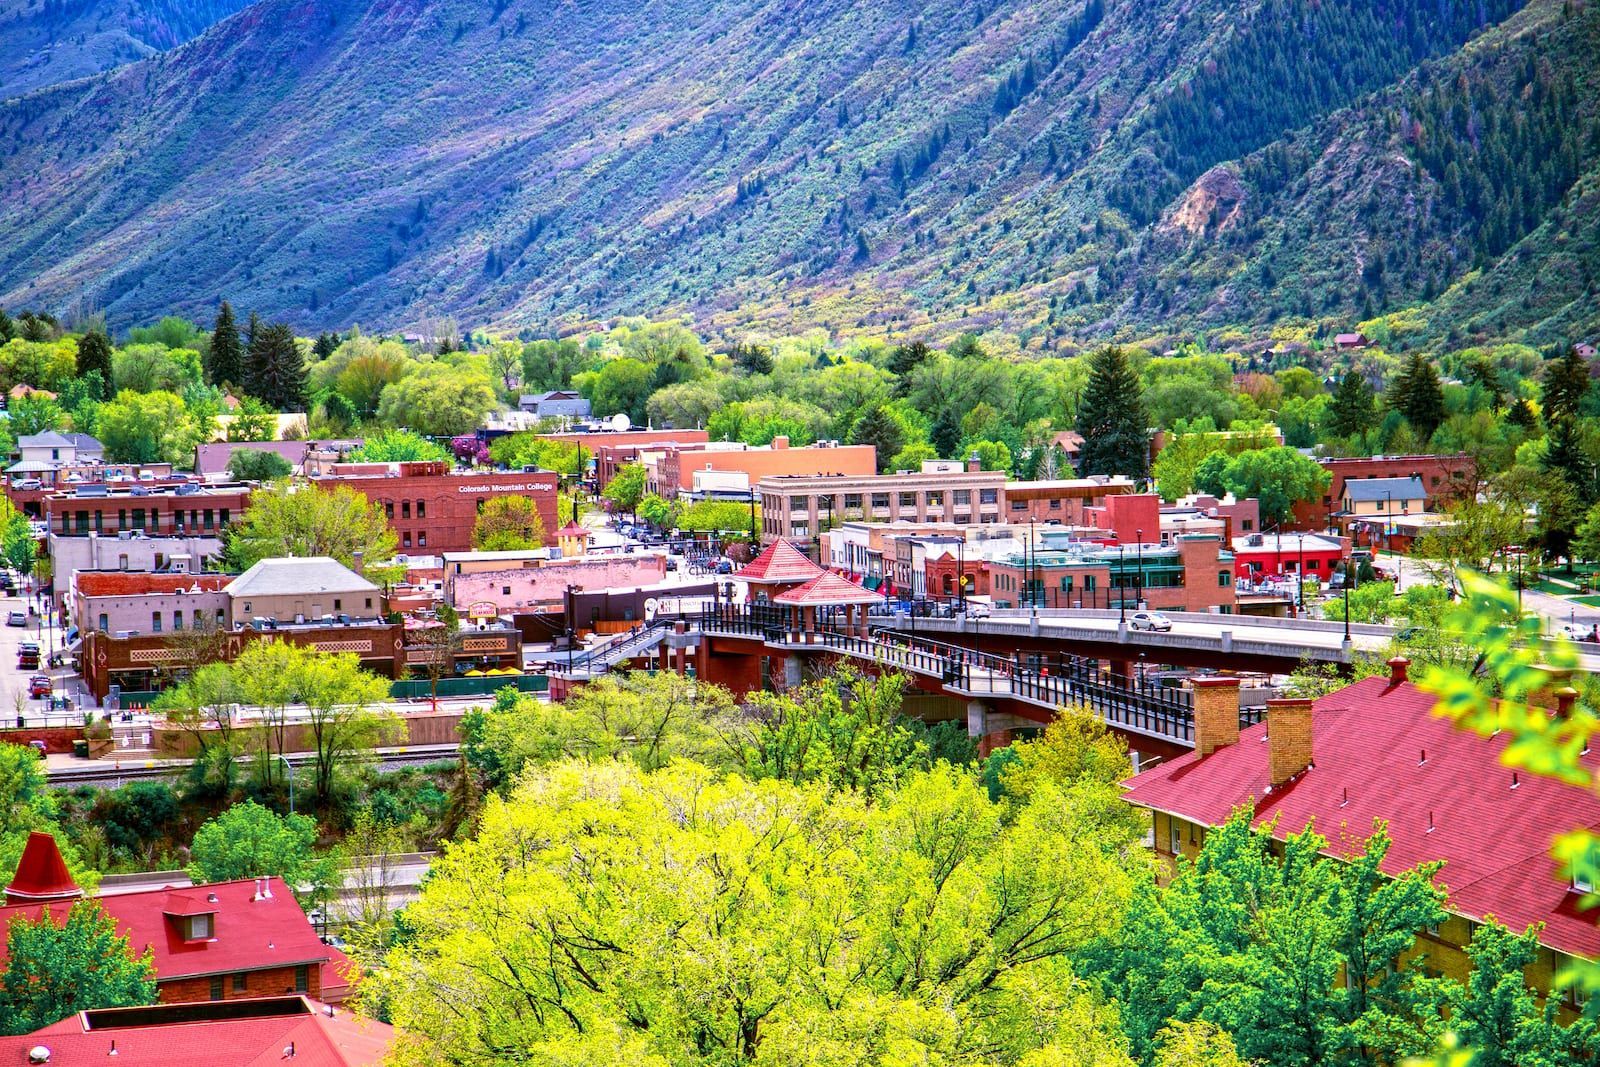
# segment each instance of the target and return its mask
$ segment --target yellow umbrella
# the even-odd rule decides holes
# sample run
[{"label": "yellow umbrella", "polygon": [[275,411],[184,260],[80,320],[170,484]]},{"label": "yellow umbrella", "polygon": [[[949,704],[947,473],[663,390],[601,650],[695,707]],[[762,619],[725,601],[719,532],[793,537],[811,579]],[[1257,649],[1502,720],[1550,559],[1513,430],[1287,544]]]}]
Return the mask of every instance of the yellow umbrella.
[{"label": "yellow umbrella", "polygon": [[486,675],[484,671],[477,669],[467,671],[464,676],[469,677],[482,677]]}]

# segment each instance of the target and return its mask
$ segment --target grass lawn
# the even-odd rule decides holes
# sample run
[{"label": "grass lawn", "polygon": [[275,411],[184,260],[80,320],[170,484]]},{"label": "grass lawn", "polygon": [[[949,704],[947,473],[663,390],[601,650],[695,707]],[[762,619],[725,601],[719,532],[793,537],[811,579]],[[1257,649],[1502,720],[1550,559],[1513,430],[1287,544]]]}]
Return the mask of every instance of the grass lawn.
[{"label": "grass lawn", "polygon": [[1589,596],[1574,597],[1570,598],[1571,602],[1577,604],[1589,607],[1600,608],[1600,595],[1587,595]]}]

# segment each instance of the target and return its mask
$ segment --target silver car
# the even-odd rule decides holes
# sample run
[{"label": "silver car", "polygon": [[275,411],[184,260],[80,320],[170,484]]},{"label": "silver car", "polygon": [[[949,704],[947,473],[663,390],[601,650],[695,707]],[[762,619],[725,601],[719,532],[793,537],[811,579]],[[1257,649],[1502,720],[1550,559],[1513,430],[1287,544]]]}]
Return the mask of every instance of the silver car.
[{"label": "silver car", "polygon": [[1147,630],[1157,632],[1169,632],[1172,628],[1172,623],[1170,619],[1158,612],[1139,611],[1128,617],[1130,628],[1137,630]]}]

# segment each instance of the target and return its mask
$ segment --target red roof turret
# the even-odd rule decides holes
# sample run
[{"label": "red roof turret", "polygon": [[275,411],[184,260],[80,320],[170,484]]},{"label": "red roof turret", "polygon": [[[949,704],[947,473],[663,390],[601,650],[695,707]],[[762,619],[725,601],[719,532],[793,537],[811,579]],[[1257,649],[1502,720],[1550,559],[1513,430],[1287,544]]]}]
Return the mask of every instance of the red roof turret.
[{"label": "red roof turret", "polygon": [[4,890],[7,904],[33,904],[75,899],[83,896],[83,891],[74,881],[67,868],[54,836],[43,831],[33,831],[30,835],[18,864],[14,878]]},{"label": "red roof turret", "polygon": [[778,539],[761,552],[758,556],[733,576],[738,579],[752,583],[778,585],[797,585],[810,580],[823,573],[823,569],[805,555],[803,551],[787,539]]}]

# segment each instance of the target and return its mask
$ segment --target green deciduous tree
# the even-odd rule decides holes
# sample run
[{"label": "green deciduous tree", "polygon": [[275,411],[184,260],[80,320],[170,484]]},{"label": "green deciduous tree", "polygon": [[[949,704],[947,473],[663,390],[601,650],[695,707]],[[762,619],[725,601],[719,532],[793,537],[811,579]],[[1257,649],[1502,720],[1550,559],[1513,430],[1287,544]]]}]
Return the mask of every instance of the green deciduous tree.
[{"label": "green deciduous tree", "polygon": [[13,919],[7,933],[8,960],[0,986],[0,1033],[24,1034],[62,1020],[82,1010],[152,1004],[157,999],[153,953],[148,947],[142,956],[135,957],[127,936],[117,934],[115,921],[93,900],[79,900],[72,905],[62,926],[47,913],[32,921],[24,915]]},{"label": "green deciduous tree", "polygon": [[428,461],[451,462],[451,454],[446,448],[411,431],[403,429],[392,429],[368,436],[360,447],[352,451],[348,457],[351,462],[405,462]]},{"label": "green deciduous tree", "polygon": [[206,370],[208,382],[222,387],[233,386],[237,387],[245,385],[245,353],[236,324],[232,307],[227,301],[222,301],[213,331]]},{"label": "green deciduous tree", "polygon": [[532,549],[543,547],[547,534],[537,503],[532,498],[518,495],[495,496],[484,501],[479,511],[473,530],[473,544],[475,548],[486,551],[508,551]]},{"label": "green deciduous tree", "polygon": [[420,434],[443,437],[468,433],[482,426],[485,416],[496,407],[497,401],[492,382],[483,374],[456,367],[436,364],[423,367],[383,388],[377,416],[389,425],[409,428]]},{"label": "green deciduous tree", "polygon": [[100,406],[97,419],[98,436],[105,447],[108,459],[127,463],[180,462],[190,459],[198,437],[197,428],[181,397],[168,392],[126,392]]},{"label": "green deciduous tree", "polygon": [[230,456],[228,467],[228,475],[235,480],[264,482],[289,476],[294,469],[288,460],[272,450],[235,449]]},{"label": "green deciduous tree", "polygon": [[398,541],[380,506],[345,486],[322,488],[276,483],[253,491],[249,508],[226,533],[226,551],[231,565],[242,570],[265,558],[292,556],[330,556],[347,566],[353,566],[358,551],[369,565],[392,558]]},{"label": "green deciduous tree", "polygon": [[1341,861],[1321,855],[1328,843],[1312,831],[1289,835],[1275,856],[1268,831],[1252,829],[1247,809],[1208,833],[1197,859],[1181,862],[1169,887],[1142,886],[1133,898],[1122,929],[1091,955],[1104,990],[1123,1004],[1122,1021],[1137,1056],[1150,1056],[1162,1031],[1171,1024],[1205,1021],[1230,1033],[1244,1059],[1288,1067],[1310,1067],[1350,1057],[1359,1062],[1373,1057],[1388,1062],[1431,1048],[1442,1025],[1431,1008],[1428,983],[1414,964],[1395,968],[1393,963],[1423,929],[1444,919],[1444,890],[1431,882],[1438,865],[1420,867],[1392,877],[1379,869],[1390,844],[1380,825],[1359,852]]},{"label": "green deciduous tree", "polygon": [[626,414],[636,424],[643,425],[646,420],[648,399],[658,384],[650,366],[636,359],[623,357],[609,360],[598,371],[586,372],[575,377],[574,383],[589,401],[597,415],[607,416],[619,413]]},{"label": "green deciduous tree", "polygon": [[1086,476],[1121,474],[1136,478],[1144,478],[1148,467],[1148,418],[1142,399],[1142,386],[1124,350],[1108,346],[1090,356],[1090,375],[1078,408],[1077,431],[1084,439],[1079,458],[1079,473]]},{"label": "green deciduous tree", "polygon": [[315,820],[301,814],[282,816],[250,799],[235,805],[202,825],[194,837],[188,874],[198,884],[267,876],[281,878],[302,902],[326,897],[337,880],[337,866],[331,858],[315,853],[317,834]]},{"label": "green deciduous tree", "polygon": [[395,1020],[417,1043],[401,1057],[417,1065],[447,1057],[464,1067],[502,1063],[507,1047],[538,1061],[680,1065],[970,1064],[1126,1067],[1110,1021],[1072,976],[1068,956],[1126,900],[1130,879],[1129,839],[1083,819],[1073,795],[1049,788],[1007,820],[970,776],[945,767],[919,772],[878,804],[821,783],[753,782],[680,762],[649,775],[629,761],[561,764],[525,775],[508,800],[489,799],[477,838],[454,846],[437,862],[421,900],[405,912],[412,936],[392,951],[377,984]]},{"label": "green deciduous tree", "polygon": [[44,393],[29,393],[10,402],[8,427],[15,438],[24,436],[62,429],[65,423],[65,412],[57,400]]},{"label": "green deciduous tree", "polygon": [[1294,503],[1303,500],[1320,500],[1330,484],[1331,476],[1327,470],[1295,449],[1283,446],[1245,451],[1231,457],[1216,452],[1198,466],[1194,480],[1195,487],[1216,494],[1230,492],[1240,499],[1254,497],[1259,500],[1262,523],[1269,525],[1287,522],[1291,517]]},{"label": "green deciduous tree", "polygon": [[644,496],[647,472],[643,464],[635,462],[624,465],[618,469],[601,494],[607,500],[619,511],[632,514]]},{"label": "green deciduous tree", "polygon": [[193,349],[171,349],[155,344],[129,344],[118,350],[113,357],[112,381],[117,391],[155,392],[163,391],[181,394],[189,385],[201,384],[200,354]]}]

